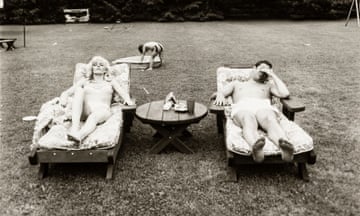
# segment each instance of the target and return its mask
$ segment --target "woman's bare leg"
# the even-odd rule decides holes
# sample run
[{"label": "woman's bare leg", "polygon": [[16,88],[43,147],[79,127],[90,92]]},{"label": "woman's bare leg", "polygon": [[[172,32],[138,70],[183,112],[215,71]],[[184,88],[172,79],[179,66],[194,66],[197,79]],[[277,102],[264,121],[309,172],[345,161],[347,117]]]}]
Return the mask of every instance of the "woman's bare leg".
[{"label": "woman's bare leg", "polygon": [[76,133],[80,128],[80,122],[83,111],[84,99],[84,89],[80,87],[77,87],[75,91],[72,106],[72,122],[71,133]]},{"label": "woman's bare leg", "polygon": [[111,115],[111,114],[110,110],[99,110],[101,111],[94,112],[88,116],[88,117],[85,123],[80,130],[78,134],[79,136],[79,141],[83,140],[83,139],[96,129],[97,124],[101,123],[107,120]]}]

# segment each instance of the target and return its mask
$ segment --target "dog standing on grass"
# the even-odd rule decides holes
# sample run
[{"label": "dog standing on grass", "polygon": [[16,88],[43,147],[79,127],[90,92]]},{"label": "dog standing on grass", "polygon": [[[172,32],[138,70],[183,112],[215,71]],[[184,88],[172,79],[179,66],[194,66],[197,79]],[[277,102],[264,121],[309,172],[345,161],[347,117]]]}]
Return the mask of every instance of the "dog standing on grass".
[{"label": "dog standing on grass", "polygon": [[150,54],[150,61],[149,66],[144,70],[152,70],[154,61],[156,56],[159,56],[160,62],[160,66],[162,63],[162,53],[164,49],[163,45],[161,43],[157,42],[147,42],[138,46],[138,49],[141,54],[141,62],[143,62],[144,58],[144,57],[146,54]]}]

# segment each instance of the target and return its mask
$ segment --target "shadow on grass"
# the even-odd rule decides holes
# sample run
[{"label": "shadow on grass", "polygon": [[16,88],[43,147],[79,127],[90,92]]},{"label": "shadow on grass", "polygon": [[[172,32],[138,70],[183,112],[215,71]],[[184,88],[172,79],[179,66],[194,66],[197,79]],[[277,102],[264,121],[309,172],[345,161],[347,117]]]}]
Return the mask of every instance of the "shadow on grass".
[{"label": "shadow on grass", "polygon": [[56,178],[63,177],[67,178],[68,177],[77,177],[84,176],[92,178],[94,177],[97,178],[105,178],[106,174],[106,171],[107,167],[105,163],[65,163],[67,164],[61,163],[58,163],[54,164],[50,164],[48,174],[45,178],[52,177]]},{"label": "shadow on grass", "polygon": [[296,172],[296,168],[294,164],[261,164],[241,165],[237,166],[237,172],[240,182],[242,177],[243,178],[251,178],[255,176],[260,177],[272,178],[282,176],[287,176],[291,178],[297,177]]}]

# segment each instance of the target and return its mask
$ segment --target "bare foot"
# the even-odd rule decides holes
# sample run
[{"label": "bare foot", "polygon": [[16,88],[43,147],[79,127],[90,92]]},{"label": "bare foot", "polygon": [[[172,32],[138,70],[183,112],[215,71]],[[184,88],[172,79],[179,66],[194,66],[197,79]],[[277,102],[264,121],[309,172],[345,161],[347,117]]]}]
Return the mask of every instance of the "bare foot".
[{"label": "bare foot", "polygon": [[284,139],[279,139],[279,146],[282,152],[281,155],[282,156],[282,160],[289,162],[291,162],[293,159],[294,149],[293,145],[286,140]]},{"label": "bare foot", "polygon": [[264,159],[264,155],[263,148],[265,144],[265,139],[266,138],[262,137],[258,139],[254,144],[252,148],[252,156],[254,160],[254,161],[259,163],[263,161]]},{"label": "bare foot", "polygon": [[151,71],[153,69],[146,67],[148,68],[141,69],[141,71]]},{"label": "bare foot", "polygon": [[69,132],[67,135],[68,140],[73,141],[80,142],[81,141],[80,137],[77,133],[73,132]]},{"label": "bare foot", "polygon": [[66,145],[64,146],[69,147],[79,148],[80,144],[80,142],[75,141],[71,140],[67,140],[69,141],[66,141]]}]

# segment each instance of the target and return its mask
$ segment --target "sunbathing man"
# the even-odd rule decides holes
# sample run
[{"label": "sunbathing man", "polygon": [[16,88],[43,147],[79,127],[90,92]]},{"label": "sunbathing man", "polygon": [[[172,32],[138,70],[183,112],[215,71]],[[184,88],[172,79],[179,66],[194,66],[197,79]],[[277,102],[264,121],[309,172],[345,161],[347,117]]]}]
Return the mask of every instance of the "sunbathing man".
[{"label": "sunbathing man", "polygon": [[[130,98],[129,94],[125,91],[115,79],[107,79],[106,75],[109,70],[109,62],[101,56],[94,56],[89,63],[91,66],[89,78],[80,80],[72,87],[61,94],[61,102],[63,106],[67,96],[74,94],[72,108],[72,126],[70,132],[68,135],[68,139],[80,142],[88,135],[95,130],[97,124],[105,122],[111,115],[110,106],[114,91],[118,93],[124,100],[126,105],[133,105],[134,103]],[[85,120],[84,124],[80,129],[80,120]]]},{"label": "sunbathing man", "polygon": [[253,159],[257,162],[262,162],[264,159],[264,155],[263,148],[265,144],[265,138],[260,136],[257,131],[258,125],[266,131],[269,137],[274,143],[280,147],[283,161],[292,161],[293,157],[294,147],[288,140],[285,133],[281,127],[277,118],[278,113],[279,111],[271,106],[271,95],[281,98],[285,98],[289,96],[289,92],[286,86],[272,70],[272,64],[269,62],[264,60],[256,63],[251,73],[249,80],[244,82],[235,80],[224,87],[223,91],[214,94],[213,98],[217,97],[214,102],[215,105],[225,105],[225,97],[232,95],[234,104],[232,106],[231,116],[235,124],[242,127],[244,138],[252,147],[252,151]]}]

